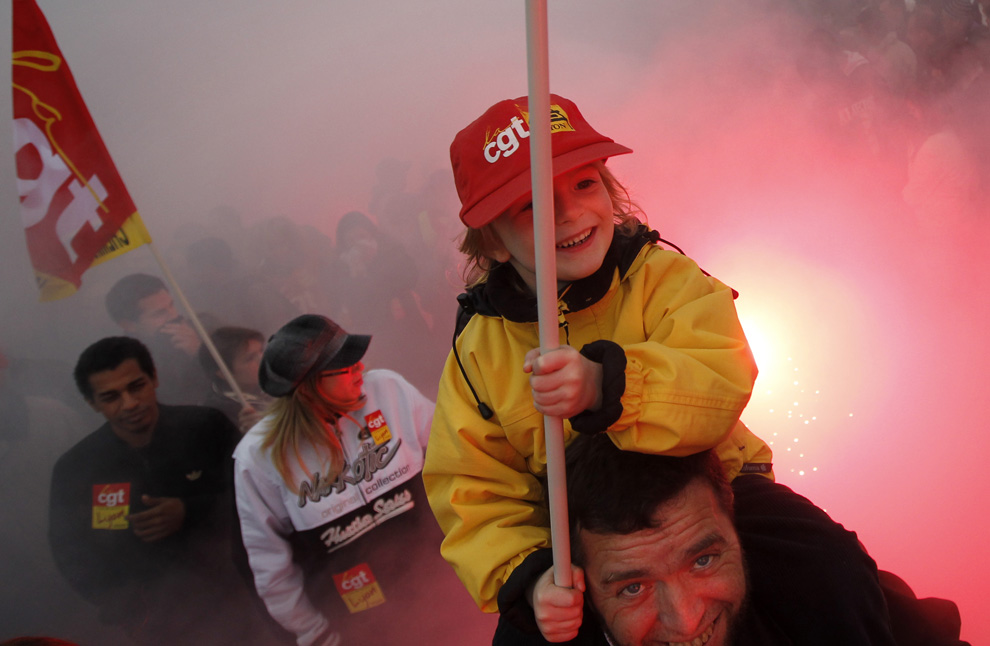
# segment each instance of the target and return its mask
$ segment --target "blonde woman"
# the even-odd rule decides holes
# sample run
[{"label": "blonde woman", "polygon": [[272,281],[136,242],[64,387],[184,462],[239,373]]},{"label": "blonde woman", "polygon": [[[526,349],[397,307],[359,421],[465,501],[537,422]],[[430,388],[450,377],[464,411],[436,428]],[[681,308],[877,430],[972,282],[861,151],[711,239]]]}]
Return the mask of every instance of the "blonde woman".
[{"label": "blonde woman", "polygon": [[473,643],[492,632],[480,614],[438,551],[442,536],[426,501],[421,474],[434,405],[400,375],[388,370],[365,371],[362,361],[371,337],[349,334],[325,316],[304,315],[290,321],[270,338],[259,369],[260,388],[275,398],[265,417],[246,434],[235,451],[235,487],[242,536],[257,590],[273,618],[294,635],[299,646],[406,642],[413,633],[418,644]]}]

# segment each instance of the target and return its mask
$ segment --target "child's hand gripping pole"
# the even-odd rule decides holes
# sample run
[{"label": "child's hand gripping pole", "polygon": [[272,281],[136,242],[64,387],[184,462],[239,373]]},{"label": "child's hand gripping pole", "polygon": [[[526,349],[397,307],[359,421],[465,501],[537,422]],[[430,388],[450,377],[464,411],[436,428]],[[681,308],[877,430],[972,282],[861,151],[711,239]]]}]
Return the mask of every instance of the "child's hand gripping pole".
[{"label": "child's hand gripping pole", "polygon": [[[533,217],[537,295],[541,352],[545,353],[559,347],[557,308],[557,282],[556,277],[552,158],[551,152],[547,9],[546,0],[527,0],[527,37],[531,170],[533,194]],[[544,416],[547,460],[547,479],[554,571],[554,582],[557,586],[569,588],[573,585],[571,569],[562,417]]]}]

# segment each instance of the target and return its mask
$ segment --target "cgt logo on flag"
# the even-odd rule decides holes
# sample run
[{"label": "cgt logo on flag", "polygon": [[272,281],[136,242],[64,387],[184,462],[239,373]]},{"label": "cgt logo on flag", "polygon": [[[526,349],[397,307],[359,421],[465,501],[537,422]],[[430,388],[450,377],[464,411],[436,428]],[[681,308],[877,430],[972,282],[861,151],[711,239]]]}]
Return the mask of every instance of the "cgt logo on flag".
[{"label": "cgt logo on flag", "polygon": [[41,300],[52,300],[72,294],[80,286],[82,273],[95,263],[114,257],[150,240],[133,203],[105,147],[44,16],[33,0],[14,0],[12,75],[14,144],[21,212],[29,252],[41,292]]},{"label": "cgt logo on flag", "polygon": [[117,483],[115,484],[97,484],[92,486],[92,529],[98,529],[115,530],[128,529],[129,525],[127,518],[130,512],[130,483]]}]

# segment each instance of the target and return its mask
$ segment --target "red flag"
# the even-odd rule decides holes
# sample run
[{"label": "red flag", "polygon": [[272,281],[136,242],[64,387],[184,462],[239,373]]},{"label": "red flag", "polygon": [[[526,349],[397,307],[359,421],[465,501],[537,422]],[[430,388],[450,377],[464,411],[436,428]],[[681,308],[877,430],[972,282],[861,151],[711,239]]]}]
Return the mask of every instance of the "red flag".
[{"label": "red flag", "polygon": [[90,115],[44,16],[34,0],[13,0],[13,45],[12,68],[14,143],[21,212],[29,252],[43,301],[58,299],[75,292],[81,283],[82,274],[91,266],[151,241],[147,232]]}]

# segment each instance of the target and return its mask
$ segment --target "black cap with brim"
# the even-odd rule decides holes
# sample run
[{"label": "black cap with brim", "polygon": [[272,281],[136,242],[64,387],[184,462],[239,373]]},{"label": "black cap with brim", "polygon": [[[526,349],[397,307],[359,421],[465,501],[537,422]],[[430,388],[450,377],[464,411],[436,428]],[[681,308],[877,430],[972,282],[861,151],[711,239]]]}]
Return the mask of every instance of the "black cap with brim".
[{"label": "black cap with brim", "polygon": [[367,335],[354,335],[346,333],[341,327],[327,317],[311,314],[296,317],[277,331],[269,340],[259,368],[259,384],[264,392],[275,397],[282,397],[291,394],[299,384],[311,374],[348,367],[358,362],[366,353],[371,337]]}]

